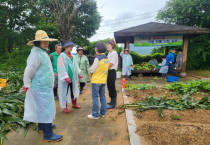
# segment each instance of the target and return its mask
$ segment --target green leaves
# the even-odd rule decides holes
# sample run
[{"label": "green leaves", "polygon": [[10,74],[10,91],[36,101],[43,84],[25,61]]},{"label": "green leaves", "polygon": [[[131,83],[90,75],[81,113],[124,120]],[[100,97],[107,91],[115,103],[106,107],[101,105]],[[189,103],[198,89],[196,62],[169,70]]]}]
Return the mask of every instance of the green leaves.
[{"label": "green leaves", "polygon": [[134,104],[130,104],[124,105],[125,108],[130,107],[134,108],[138,111],[143,111],[153,109],[157,109],[159,117],[163,117],[162,110],[162,109],[177,110],[196,109],[194,108],[205,109],[209,110],[210,108],[210,97],[205,97],[205,96],[199,101],[195,101],[193,98],[186,95],[183,96],[179,98],[181,99],[177,100],[173,99],[168,99],[164,100],[156,98],[157,97],[147,96],[145,100],[146,101],[139,101],[138,103]]},{"label": "green leaves", "polygon": [[186,84],[182,82],[172,82],[174,83],[164,85],[163,88],[168,89],[174,91],[174,94],[192,94],[203,91],[210,91],[210,82],[203,80],[198,81],[192,80],[194,81],[188,81]]},{"label": "green leaves", "polygon": [[150,85],[144,84],[136,84],[138,85],[130,84],[126,84],[126,90],[130,91],[134,89],[143,90],[147,89],[146,90],[150,89],[154,89],[157,88],[155,84]]},{"label": "green leaves", "polygon": [[[14,88],[16,89],[12,91],[13,85],[16,85],[14,84],[9,84],[6,88],[1,90],[0,93],[0,138],[1,140],[6,139],[6,133],[12,130],[13,130],[18,133],[20,130],[20,128],[24,128],[24,137],[27,133],[28,127],[30,124],[29,122],[23,121],[24,107],[24,103],[25,95],[23,92],[15,93],[17,92],[19,88]],[[12,80],[11,78],[11,83],[15,83]],[[14,78],[15,80],[15,76],[14,74]]]},{"label": "green leaves", "polygon": [[171,114],[170,118],[174,120],[180,120],[181,118],[181,116],[173,114]]},{"label": "green leaves", "polygon": [[159,117],[163,117],[162,110],[162,108],[158,108],[157,111],[158,111],[158,115]]},{"label": "green leaves", "polygon": [[140,64],[134,64],[134,69],[137,70],[150,70],[156,68],[156,66],[154,65],[148,64],[148,62],[144,62]]}]

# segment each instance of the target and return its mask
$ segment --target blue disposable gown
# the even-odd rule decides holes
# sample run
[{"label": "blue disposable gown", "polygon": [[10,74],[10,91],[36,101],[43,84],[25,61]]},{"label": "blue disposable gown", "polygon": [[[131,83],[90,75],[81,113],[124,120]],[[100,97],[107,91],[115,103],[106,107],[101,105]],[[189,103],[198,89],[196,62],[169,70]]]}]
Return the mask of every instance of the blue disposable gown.
[{"label": "blue disposable gown", "polygon": [[54,80],[54,75],[51,62],[49,57],[47,53],[40,48],[34,46],[32,49],[30,54],[27,60],[27,65],[24,74],[24,86],[28,88],[29,88],[26,94],[24,110],[24,116],[23,120],[30,121],[28,122],[43,123],[52,123],[56,113],[53,90]]},{"label": "blue disposable gown", "polygon": [[122,52],[121,51],[120,55],[122,58],[123,63],[122,68],[122,75],[129,75],[127,76],[131,75],[131,66],[133,63],[133,62],[132,58],[130,54],[127,55]]},{"label": "blue disposable gown", "polygon": [[174,54],[172,52],[168,54],[166,58],[166,64],[164,65],[169,66],[170,61],[171,62],[174,63]]},{"label": "blue disposable gown", "polygon": [[59,101],[61,108],[66,108],[66,103],[70,103],[71,101],[71,91],[69,87],[68,94],[67,93],[67,89],[68,85],[65,81],[66,78],[71,78],[68,75],[68,71],[69,67],[71,68],[73,75],[71,82],[72,82],[73,91],[74,99],[79,97],[79,93],[78,82],[79,82],[78,75],[79,74],[81,70],[79,68],[75,58],[73,54],[71,57],[73,57],[73,61],[71,61],[67,55],[63,52],[63,54],[62,52],[58,58],[57,68],[58,72],[58,83],[59,97]]}]

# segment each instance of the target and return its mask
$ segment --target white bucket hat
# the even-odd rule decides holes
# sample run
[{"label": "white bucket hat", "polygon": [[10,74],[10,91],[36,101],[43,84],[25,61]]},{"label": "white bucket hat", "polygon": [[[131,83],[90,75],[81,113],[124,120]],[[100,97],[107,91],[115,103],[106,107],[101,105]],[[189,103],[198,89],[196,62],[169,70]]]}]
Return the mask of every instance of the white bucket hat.
[{"label": "white bucket hat", "polygon": [[42,30],[38,30],[35,35],[35,40],[33,40],[27,43],[27,45],[34,45],[34,41],[57,41],[57,39],[51,38],[49,38],[46,32]]}]

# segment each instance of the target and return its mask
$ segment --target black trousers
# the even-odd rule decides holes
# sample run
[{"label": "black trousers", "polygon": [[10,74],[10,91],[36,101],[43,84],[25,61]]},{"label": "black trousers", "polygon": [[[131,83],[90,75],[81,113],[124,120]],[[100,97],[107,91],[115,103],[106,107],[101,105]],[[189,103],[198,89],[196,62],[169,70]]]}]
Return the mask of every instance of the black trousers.
[{"label": "black trousers", "polygon": [[84,82],[80,82],[80,88],[84,89],[82,88],[84,88],[86,84]]},{"label": "black trousers", "polygon": [[67,88],[67,92],[66,96],[68,93],[70,87],[71,95],[72,100],[74,98],[73,91],[72,83],[69,83]]},{"label": "black trousers", "polygon": [[[116,103],[116,101],[117,95],[115,83],[116,79],[116,70],[109,70],[108,73],[107,81],[107,85],[109,93],[109,96],[110,98],[115,100]],[[115,106],[115,103],[114,104]]]},{"label": "black trousers", "polygon": [[174,64],[173,63],[169,63],[168,74],[174,75],[173,74]]}]

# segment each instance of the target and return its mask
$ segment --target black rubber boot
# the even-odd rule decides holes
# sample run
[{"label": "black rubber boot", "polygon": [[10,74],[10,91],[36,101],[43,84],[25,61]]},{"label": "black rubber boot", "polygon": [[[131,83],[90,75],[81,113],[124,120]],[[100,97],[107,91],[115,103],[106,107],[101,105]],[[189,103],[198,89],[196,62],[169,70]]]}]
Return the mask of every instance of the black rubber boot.
[{"label": "black rubber boot", "polygon": [[110,109],[115,108],[116,103],[116,99],[118,98],[111,98],[111,102],[110,103],[107,107],[107,109]]},{"label": "black rubber boot", "polygon": [[80,86],[80,94],[83,94],[83,87]]},{"label": "black rubber boot", "polygon": [[58,100],[57,92],[57,88],[55,88],[54,90],[53,88],[54,95],[54,99],[57,100]]}]

